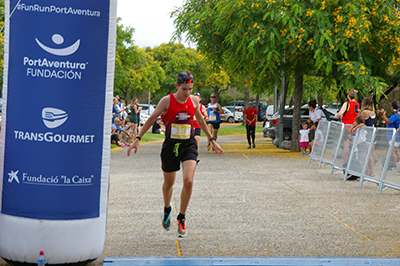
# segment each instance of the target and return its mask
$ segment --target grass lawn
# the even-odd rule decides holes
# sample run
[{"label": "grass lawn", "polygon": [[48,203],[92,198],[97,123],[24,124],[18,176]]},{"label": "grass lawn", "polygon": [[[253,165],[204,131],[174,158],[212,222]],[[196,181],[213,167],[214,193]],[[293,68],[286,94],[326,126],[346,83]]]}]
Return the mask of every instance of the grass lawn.
[{"label": "grass lawn", "polygon": [[[237,135],[246,135],[246,128],[244,125],[240,124],[236,125],[227,127],[221,127],[218,131],[218,136]],[[256,133],[262,132],[263,128],[262,127],[257,125],[256,128]],[[201,136],[205,136],[204,132],[203,131]]]},{"label": "grass lawn", "polygon": [[[238,123],[238,124],[233,125],[226,127],[221,127],[218,132],[218,136],[237,135],[246,135],[246,129],[244,125]],[[163,134],[152,134],[149,130],[143,137],[141,141],[141,143],[147,142],[158,141],[163,141],[165,137]],[[256,129],[256,133],[262,133],[263,128],[259,125],[257,125]],[[119,146],[115,144],[111,144],[111,149],[116,148]],[[204,137],[205,135],[203,131],[202,130],[201,136]]]}]

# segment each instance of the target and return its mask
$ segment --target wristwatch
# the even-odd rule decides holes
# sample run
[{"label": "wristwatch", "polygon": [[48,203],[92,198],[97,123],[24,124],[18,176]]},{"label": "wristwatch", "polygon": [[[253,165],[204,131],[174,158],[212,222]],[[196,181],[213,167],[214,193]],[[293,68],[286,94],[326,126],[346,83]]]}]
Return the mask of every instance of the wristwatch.
[{"label": "wristwatch", "polygon": [[210,144],[214,139],[215,142],[215,138],[213,137],[212,136],[209,140]]}]

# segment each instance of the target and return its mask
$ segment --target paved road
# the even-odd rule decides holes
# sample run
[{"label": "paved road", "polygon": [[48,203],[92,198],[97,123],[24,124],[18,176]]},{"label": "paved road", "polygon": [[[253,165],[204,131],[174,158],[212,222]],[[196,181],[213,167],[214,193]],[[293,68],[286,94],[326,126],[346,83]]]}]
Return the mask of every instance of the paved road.
[{"label": "paved road", "polygon": [[[256,149],[248,149],[244,136],[219,137],[218,141],[227,152],[223,157],[205,151],[205,137],[201,141],[200,162],[196,171],[193,195],[189,207],[187,217],[188,236],[184,239],[178,239],[175,234],[176,222],[171,232],[164,231],[161,226],[162,202],[161,186],[162,180],[159,155],[161,143],[142,144],[137,154],[126,158],[126,147],[113,151],[111,157],[111,176],[106,243],[102,257],[89,265],[102,265],[104,257],[161,257],[200,256],[225,257],[229,256],[306,257],[400,257],[400,192],[388,189],[378,196],[376,184],[367,184],[358,189],[358,182],[350,181],[344,182],[340,173],[330,174],[330,167],[324,166],[318,171],[316,161],[308,166],[308,157],[277,149],[271,144],[271,140],[263,138],[258,132]],[[173,196],[174,217],[176,217],[180,199],[180,192],[182,185],[182,176],[179,172]]]}]

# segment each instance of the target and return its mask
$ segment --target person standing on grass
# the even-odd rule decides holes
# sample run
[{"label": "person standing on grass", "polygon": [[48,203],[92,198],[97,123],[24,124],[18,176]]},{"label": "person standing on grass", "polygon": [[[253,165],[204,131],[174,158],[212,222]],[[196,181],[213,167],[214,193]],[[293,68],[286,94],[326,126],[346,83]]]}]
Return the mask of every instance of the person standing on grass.
[{"label": "person standing on grass", "polygon": [[129,106],[127,106],[127,108],[130,112],[129,119],[131,123],[131,136],[135,136],[137,135],[138,127],[138,123],[140,123],[140,120],[138,120],[138,116],[137,114],[141,111],[142,107],[138,107],[137,102],[138,104],[138,99],[136,98],[134,98]]},{"label": "person standing on grass", "polygon": [[[213,137],[216,141],[217,139],[218,131],[220,127],[220,114],[223,114],[224,112],[222,109],[221,105],[217,102],[217,98],[215,93],[210,94],[210,101],[211,101],[208,105],[208,109],[209,129],[211,133],[212,131]],[[208,142],[207,150],[210,150],[210,142]]]},{"label": "person standing on grass", "polygon": [[256,121],[258,113],[257,109],[255,108],[253,108],[253,102],[249,100],[248,107],[244,112],[244,117],[246,124],[247,140],[249,145],[248,148],[249,150],[251,147],[251,141],[252,139],[253,147],[254,148],[256,147],[255,142],[255,137]]},{"label": "person standing on grass", "polygon": [[225,153],[212,136],[200,111],[198,97],[191,95],[193,88],[194,76],[186,71],[178,74],[176,86],[177,91],[168,95],[163,97],[159,102],[155,110],[143,126],[142,129],[128,149],[127,153],[128,157],[133,149],[136,154],[141,139],[146,132],[153,124],[160,114],[165,124],[165,140],[162,146],[161,158],[164,181],[162,188],[164,203],[164,209],[162,221],[162,225],[165,230],[169,231],[172,226],[172,221],[171,216],[172,212],[171,199],[177,171],[180,170],[180,165],[182,165],[183,177],[183,186],[181,194],[181,199],[179,215],[177,217],[178,228],[177,233],[178,238],[187,236],[186,217],[186,212],[192,192],[193,180],[197,162],[197,142],[194,136],[193,118],[195,116],[199,125],[204,132],[216,153],[220,155]]}]

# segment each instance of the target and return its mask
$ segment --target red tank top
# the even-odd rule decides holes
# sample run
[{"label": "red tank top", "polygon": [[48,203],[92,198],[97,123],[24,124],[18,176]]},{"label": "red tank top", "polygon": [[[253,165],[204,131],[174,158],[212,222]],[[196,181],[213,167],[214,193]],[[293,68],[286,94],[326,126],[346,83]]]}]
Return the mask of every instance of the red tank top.
[{"label": "red tank top", "polygon": [[190,97],[188,98],[186,102],[182,104],[177,101],[172,93],[168,96],[170,96],[170,101],[167,112],[162,114],[161,117],[164,123],[166,132],[165,134],[166,140],[177,140],[175,141],[187,140],[194,136],[194,132],[193,119],[195,112],[195,108],[192,101]]},{"label": "red tank top", "polygon": [[357,110],[360,110],[359,105],[357,101],[349,101],[347,102],[348,106],[347,110],[345,113],[342,118],[342,123],[347,124],[353,124],[355,120],[355,119],[358,115],[359,114],[355,112],[357,105]]},{"label": "red tank top", "polygon": [[[196,118],[194,115],[193,120],[194,128],[197,129],[201,127],[199,126]],[[200,107],[200,112],[203,113],[203,105],[200,103],[199,109]]]}]

